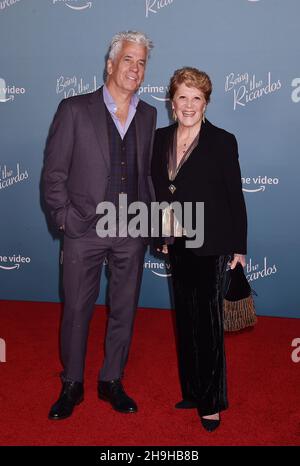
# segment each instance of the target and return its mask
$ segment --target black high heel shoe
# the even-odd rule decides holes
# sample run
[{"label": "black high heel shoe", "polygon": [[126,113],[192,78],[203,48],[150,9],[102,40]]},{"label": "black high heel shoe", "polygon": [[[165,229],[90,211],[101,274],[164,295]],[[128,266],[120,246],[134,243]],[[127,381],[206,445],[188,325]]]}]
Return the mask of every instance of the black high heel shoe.
[{"label": "black high heel shoe", "polygon": [[200,417],[202,426],[205,427],[203,428],[209,432],[211,432],[215,430],[219,427],[220,423],[220,418],[218,419],[208,419],[201,416]]}]

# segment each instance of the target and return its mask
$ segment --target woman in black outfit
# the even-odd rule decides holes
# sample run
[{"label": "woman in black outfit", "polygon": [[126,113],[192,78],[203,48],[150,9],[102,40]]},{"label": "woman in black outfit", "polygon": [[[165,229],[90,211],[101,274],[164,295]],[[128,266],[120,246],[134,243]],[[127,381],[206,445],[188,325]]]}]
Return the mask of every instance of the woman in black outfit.
[{"label": "woman in black outfit", "polygon": [[245,266],[247,226],[246,208],[242,191],[237,143],[234,135],[211,124],[205,117],[205,109],[209,102],[212,89],[211,81],[207,74],[194,68],[186,67],[175,72],[170,82],[170,98],[176,124],[156,130],[152,168],[152,174],[157,201],[179,202],[183,208],[185,201],[193,204],[193,223],[196,219],[196,202],[204,202],[204,241],[201,247],[191,247],[186,244],[188,236],[183,220],[177,218],[172,209],[165,208],[162,216],[163,240],[158,250],[169,254],[171,264],[178,338],[179,371],[183,400],[176,404],[176,408],[197,408],[204,428],[210,432],[220,425],[220,412],[228,407],[226,381],[223,321],[223,286],[225,273],[228,262],[233,270],[238,262]]}]

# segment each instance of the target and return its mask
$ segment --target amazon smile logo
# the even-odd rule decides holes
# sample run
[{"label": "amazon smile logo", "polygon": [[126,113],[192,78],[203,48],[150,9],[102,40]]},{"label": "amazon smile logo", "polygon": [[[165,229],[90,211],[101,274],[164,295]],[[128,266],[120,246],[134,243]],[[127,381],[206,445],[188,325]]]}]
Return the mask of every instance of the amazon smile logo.
[{"label": "amazon smile logo", "polygon": [[149,260],[144,263],[144,266],[145,270],[149,270],[156,276],[164,278],[171,277],[171,267],[170,263],[166,261],[162,262],[158,261],[153,261]]},{"label": "amazon smile logo", "polygon": [[62,3],[69,8],[73,10],[80,11],[84,10],[89,9],[92,7],[92,1],[76,0],[53,0],[53,4]]},{"label": "amazon smile logo", "polygon": [[245,192],[249,192],[253,193],[262,191],[263,193],[266,189],[266,187],[277,185],[279,184],[279,178],[273,178],[265,176],[256,176],[258,177],[254,177],[242,178],[243,190]]},{"label": "amazon smile logo", "polygon": [[7,256],[0,256],[0,270],[10,271],[15,270],[19,270],[21,267],[21,265],[29,264],[31,262],[31,258],[30,257],[26,257],[19,255],[13,254],[15,255]]},{"label": "amazon smile logo", "polygon": [[170,100],[168,97],[169,87],[167,86],[162,85],[158,86],[153,86],[149,84],[145,86],[141,86],[138,91],[138,96],[146,94],[150,95],[153,99],[158,101],[165,102]]}]

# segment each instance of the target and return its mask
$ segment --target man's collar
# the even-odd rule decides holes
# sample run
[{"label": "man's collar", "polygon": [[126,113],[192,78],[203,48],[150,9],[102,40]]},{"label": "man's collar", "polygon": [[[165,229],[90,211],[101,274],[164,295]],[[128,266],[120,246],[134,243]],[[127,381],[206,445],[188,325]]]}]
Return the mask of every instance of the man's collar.
[{"label": "man's collar", "polygon": [[[103,96],[104,102],[108,108],[108,109],[114,113],[116,112],[117,108],[116,104],[105,83],[103,86]],[[136,93],[134,94],[133,94],[130,101],[130,105],[136,108],[140,99],[139,98]]]}]

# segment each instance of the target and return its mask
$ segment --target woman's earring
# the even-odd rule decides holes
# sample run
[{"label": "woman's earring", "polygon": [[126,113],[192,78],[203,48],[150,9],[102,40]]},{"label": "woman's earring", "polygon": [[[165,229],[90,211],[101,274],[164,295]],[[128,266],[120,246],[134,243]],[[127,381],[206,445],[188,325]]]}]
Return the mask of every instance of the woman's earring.
[{"label": "woman's earring", "polygon": [[202,122],[205,123],[205,112],[206,108],[205,106],[202,117]]},{"label": "woman's earring", "polygon": [[172,116],[175,121],[177,121],[177,115],[173,107],[172,110]]}]

